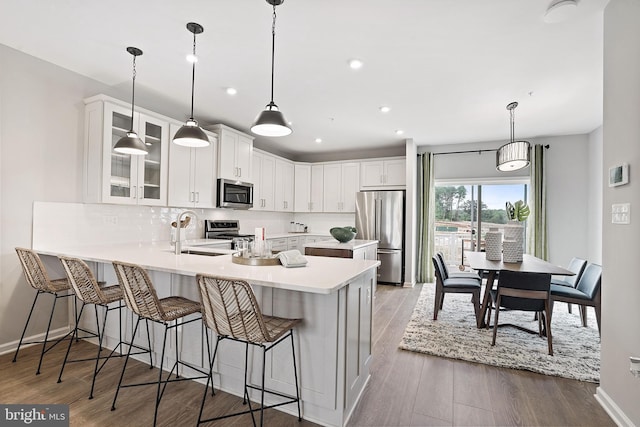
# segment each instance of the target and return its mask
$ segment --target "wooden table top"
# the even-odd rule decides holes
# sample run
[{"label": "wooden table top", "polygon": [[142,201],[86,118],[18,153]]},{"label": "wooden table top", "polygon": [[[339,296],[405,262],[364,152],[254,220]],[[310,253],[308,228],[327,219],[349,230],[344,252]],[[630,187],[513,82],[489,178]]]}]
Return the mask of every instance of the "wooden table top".
[{"label": "wooden table top", "polygon": [[465,255],[471,268],[475,270],[495,271],[506,270],[525,272],[548,273],[554,275],[563,275],[568,276],[576,274],[560,266],[555,265],[534,256],[527,254],[523,254],[523,261],[516,263],[506,263],[501,260],[497,261],[486,260],[486,252],[466,252]]}]

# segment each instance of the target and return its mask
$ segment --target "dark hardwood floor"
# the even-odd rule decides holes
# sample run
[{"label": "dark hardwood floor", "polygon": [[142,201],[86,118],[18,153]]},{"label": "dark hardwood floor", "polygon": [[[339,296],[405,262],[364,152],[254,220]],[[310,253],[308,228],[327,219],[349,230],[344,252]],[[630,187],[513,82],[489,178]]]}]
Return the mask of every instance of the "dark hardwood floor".
[{"label": "dark hardwood floor", "polygon": [[[398,345],[421,290],[421,285],[411,289],[380,285],[376,294],[374,321],[374,356],[371,379],[349,422],[349,426],[500,426],[504,425],[547,426],[615,426],[613,422],[594,399],[595,384],[419,354],[398,349]],[[66,347],[59,346],[46,355],[41,375],[35,376],[39,348],[32,347],[22,350],[16,363],[11,363],[12,353],[0,356],[1,379],[0,384],[0,403],[70,403],[71,426],[135,426],[151,425],[153,417],[154,386],[121,390],[116,411],[109,411],[121,368],[122,360],[111,360],[97,379],[95,399],[88,400],[92,369],[91,363],[68,364],[61,384],[55,383]],[[159,410],[159,426],[190,426],[196,424],[203,386],[191,381],[171,384],[167,388]],[[220,392],[212,400],[208,400],[205,415],[212,416],[218,411],[242,408],[242,399]],[[275,410],[267,410],[265,422],[270,426],[310,426],[314,424],[305,421],[298,423],[297,418]],[[157,377],[157,370],[135,360],[128,374],[134,380],[145,379],[152,381]],[[75,358],[93,356],[96,347],[85,341],[74,345]],[[220,426],[252,426],[250,417],[246,415],[212,424]]]}]

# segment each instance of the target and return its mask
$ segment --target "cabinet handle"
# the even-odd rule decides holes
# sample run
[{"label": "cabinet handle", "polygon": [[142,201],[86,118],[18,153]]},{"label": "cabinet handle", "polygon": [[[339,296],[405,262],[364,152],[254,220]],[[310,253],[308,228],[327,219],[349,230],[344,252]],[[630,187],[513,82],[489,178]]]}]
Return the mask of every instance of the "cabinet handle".
[{"label": "cabinet handle", "polygon": [[196,203],[199,203],[199,192],[195,192],[196,200],[195,199]]},{"label": "cabinet handle", "polygon": [[135,199],[137,199],[137,188],[136,186],[132,186],[131,188],[133,191],[133,193],[131,197]]}]

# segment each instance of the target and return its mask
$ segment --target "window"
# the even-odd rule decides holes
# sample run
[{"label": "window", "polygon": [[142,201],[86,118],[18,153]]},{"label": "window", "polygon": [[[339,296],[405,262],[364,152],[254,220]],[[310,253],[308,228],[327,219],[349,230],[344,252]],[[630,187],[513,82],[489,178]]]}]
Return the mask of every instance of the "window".
[{"label": "window", "polygon": [[496,227],[502,230],[507,221],[505,206],[506,202],[513,203],[518,200],[527,201],[528,184],[521,181],[495,184],[436,183],[435,190],[435,251],[443,252],[446,264],[453,265],[463,264],[464,251],[470,251],[483,250],[485,233],[491,228]]}]

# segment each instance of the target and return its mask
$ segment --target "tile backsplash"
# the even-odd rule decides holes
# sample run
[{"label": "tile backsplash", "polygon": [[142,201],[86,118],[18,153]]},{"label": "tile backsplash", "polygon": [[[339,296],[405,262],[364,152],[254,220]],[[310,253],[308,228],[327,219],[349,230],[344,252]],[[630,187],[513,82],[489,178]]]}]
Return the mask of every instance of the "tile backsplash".
[{"label": "tile backsplash", "polygon": [[[72,246],[132,242],[150,242],[169,241],[171,234],[171,224],[184,209],[180,208],[119,205],[46,202],[34,202],[33,211],[32,247],[39,249],[58,248],[66,246]],[[296,214],[290,213],[219,209],[191,209],[197,214],[197,218],[192,218],[192,224],[182,231],[188,240],[202,238],[204,234],[204,219],[239,219],[241,233],[252,234],[256,227],[265,227],[267,235],[285,233],[289,231],[290,221],[307,223],[310,232],[326,234],[331,227],[336,226],[353,225],[355,218],[354,214]]]}]

